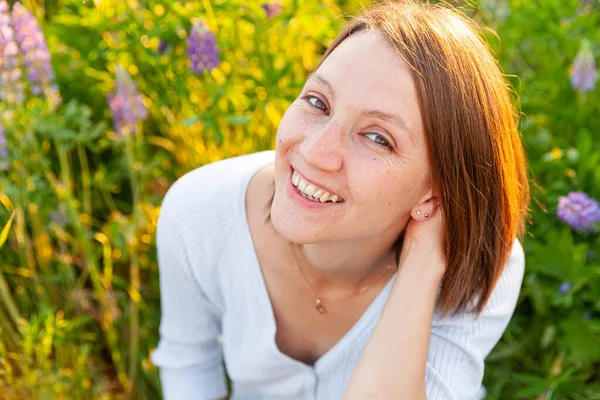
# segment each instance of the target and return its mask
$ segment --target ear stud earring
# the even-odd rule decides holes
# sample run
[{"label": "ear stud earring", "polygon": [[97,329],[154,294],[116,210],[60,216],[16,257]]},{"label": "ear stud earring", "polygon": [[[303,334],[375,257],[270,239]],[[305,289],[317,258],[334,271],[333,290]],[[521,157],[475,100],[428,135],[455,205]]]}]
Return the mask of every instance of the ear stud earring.
[{"label": "ear stud earring", "polygon": [[426,218],[430,217],[429,216],[429,214],[427,213],[423,216]]},{"label": "ear stud earring", "polygon": [[417,215],[420,215],[421,213],[420,209],[419,211],[418,209],[416,212]]}]

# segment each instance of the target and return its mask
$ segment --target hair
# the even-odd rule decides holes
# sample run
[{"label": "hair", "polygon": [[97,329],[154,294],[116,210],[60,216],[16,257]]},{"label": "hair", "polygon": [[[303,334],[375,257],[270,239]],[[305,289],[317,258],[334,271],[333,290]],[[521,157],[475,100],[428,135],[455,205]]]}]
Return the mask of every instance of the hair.
[{"label": "hair", "polygon": [[[512,88],[502,73],[483,34],[475,22],[457,10],[445,5],[426,3],[414,0],[404,0],[376,5],[350,20],[326,50],[316,70],[339,44],[355,33],[370,30],[381,31],[411,71],[416,88],[431,165],[432,186],[439,193],[440,206],[445,219],[445,251],[448,263],[436,306],[443,314],[470,311],[479,315],[485,306],[509,258],[515,238],[523,239],[530,197],[526,160],[518,128],[518,112],[511,102]],[[396,244],[403,244],[402,232]]]}]

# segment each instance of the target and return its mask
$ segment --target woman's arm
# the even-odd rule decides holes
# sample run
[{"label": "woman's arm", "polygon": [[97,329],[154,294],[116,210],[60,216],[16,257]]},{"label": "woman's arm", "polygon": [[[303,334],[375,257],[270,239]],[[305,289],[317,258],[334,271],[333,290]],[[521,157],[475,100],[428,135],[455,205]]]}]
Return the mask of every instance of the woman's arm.
[{"label": "woman's arm", "polygon": [[161,304],[160,339],[157,349],[151,354],[151,360],[159,369],[163,395],[166,400],[203,400],[223,398],[228,392],[222,360],[222,349],[217,337],[221,334],[221,313],[218,306],[207,294],[204,288],[217,284],[214,271],[221,253],[221,247],[217,244],[223,242],[229,226],[217,220],[221,212],[214,206],[222,202],[220,190],[214,190],[214,173],[202,167],[179,179],[168,191],[162,203],[157,225],[156,238]]},{"label": "woman's arm", "polygon": [[439,210],[434,213],[431,220],[418,222],[412,219],[408,226],[397,276],[383,311],[371,337],[365,348],[344,394],[343,400],[388,399],[396,398],[419,399],[426,399],[425,384],[425,369],[437,291],[445,270],[446,263],[441,235],[443,220]]},{"label": "woman's arm", "polygon": [[343,399],[350,400],[405,398],[410,399],[426,399],[425,390],[425,364],[427,357],[434,307],[437,291],[441,278],[435,271],[422,268],[423,260],[406,258],[407,263],[400,266],[394,285],[382,314],[352,376]]}]

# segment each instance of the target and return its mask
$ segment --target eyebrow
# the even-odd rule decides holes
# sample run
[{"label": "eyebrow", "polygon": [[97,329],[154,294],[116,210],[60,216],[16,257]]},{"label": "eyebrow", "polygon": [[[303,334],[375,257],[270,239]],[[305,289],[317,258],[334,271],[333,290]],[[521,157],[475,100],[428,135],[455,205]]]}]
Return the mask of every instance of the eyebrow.
[{"label": "eyebrow", "polygon": [[[404,119],[396,115],[389,113],[377,110],[367,110],[362,112],[368,116],[378,118],[383,120],[394,124],[404,131],[408,134],[413,144],[416,144],[414,133],[410,128]],[[317,73],[312,72],[308,76],[307,81],[311,79],[311,78],[326,87],[330,93],[333,99],[335,100],[335,92],[331,83],[326,79],[322,76]]]},{"label": "eyebrow", "polygon": [[377,110],[369,110],[365,112],[366,115],[377,118],[387,121],[396,125],[403,130],[408,134],[413,144],[416,144],[415,138],[413,132],[408,125],[405,120],[398,116],[388,113]]},{"label": "eyebrow", "polygon": [[335,100],[335,92],[331,83],[326,79],[322,76],[317,73],[312,72],[314,73],[310,73],[307,79],[307,81],[311,79],[311,78],[316,81],[320,83],[328,89],[328,90],[331,94],[334,100]]}]

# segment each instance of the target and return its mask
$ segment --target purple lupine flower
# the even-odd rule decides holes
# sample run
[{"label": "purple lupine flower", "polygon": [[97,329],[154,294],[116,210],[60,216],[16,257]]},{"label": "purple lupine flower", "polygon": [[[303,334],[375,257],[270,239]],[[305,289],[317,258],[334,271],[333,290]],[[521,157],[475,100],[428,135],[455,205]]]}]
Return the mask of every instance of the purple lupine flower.
[{"label": "purple lupine flower", "polygon": [[187,40],[187,46],[188,44],[187,54],[190,60],[190,70],[195,73],[202,73],[206,70],[210,71],[214,68],[220,65],[219,52],[216,42],[216,36],[200,21],[193,24]]},{"label": "purple lupine flower", "polygon": [[566,196],[559,196],[558,200],[557,215],[558,218],[569,225],[577,231],[580,232],[588,230],[594,230],[594,224],[600,221],[600,208],[596,199],[589,197],[586,193],[580,192],[571,192]]},{"label": "purple lupine flower", "polygon": [[4,171],[8,169],[9,164],[8,163],[8,155],[7,143],[4,128],[0,120],[0,170]]},{"label": "purple lupine flower", "polygon": [[588,10],[591,8],[592,4],[592,0],[579,0],[581,10]]},{"label": "purple lupine flower", "polygon": [[594,90],[598,77],[598,73],[595,59],[592,51],[592,47],[590,41],[583,39],[579,51],[571,67],[570,77],[571,85],[573,88],[581,92],[589,92]]},{"label": "purple lupine flower", "polygon": [[565,295],[570,291],[572,287],[572,283],[569,281],[565,281],[559,285],[557,291],[558,289],[559,294],[564,295]]},{"label": "purple lupine flower", "polygon": [[18,56],[19,50],[16,42],[14,38],[14,32],[10,23],[9,6],[6,0],[0,0],[0,101],[19,104],[24,101],[24,87],[21,79],[22,73],[19,64]]},{"label": "purple lupine flower", "polygon": [[166,51],[170,44],[162,39],[160,39],[159,42],[158,49],[158,53],[162,55]]},{"label": "purple lupine flower", "polygon": [[265,11],[268,19],[274,18],[280,15],[282,8],[282,4],[277,2],[270,2],[266,3],[263,3],[261,6]]},{"label": "purple lupine flower", "polygon": [[114,129],[118,135],[123,136],[137,132],[137,122],[147,119],[148,113],[147,109],[143,102],[143,98],[139,92],[136,84],[131,78],[127,71],[118,65],[116,69],[115,91],[108,95],[108,104],[113,117]]},{"label": "purple lupine flower", "polygon": [[12,24],[18,44],[21,49],[23,64],[27,72],[26,77],[31,87],[32,94],[36,96],[44,94],[48,95],[52,92],[58,93],[58,88],[54,83],[54,72],[50,62],[50,55],[44,35],[37,21],[31,12],[18,2],[14,4],[12,12]]}]

